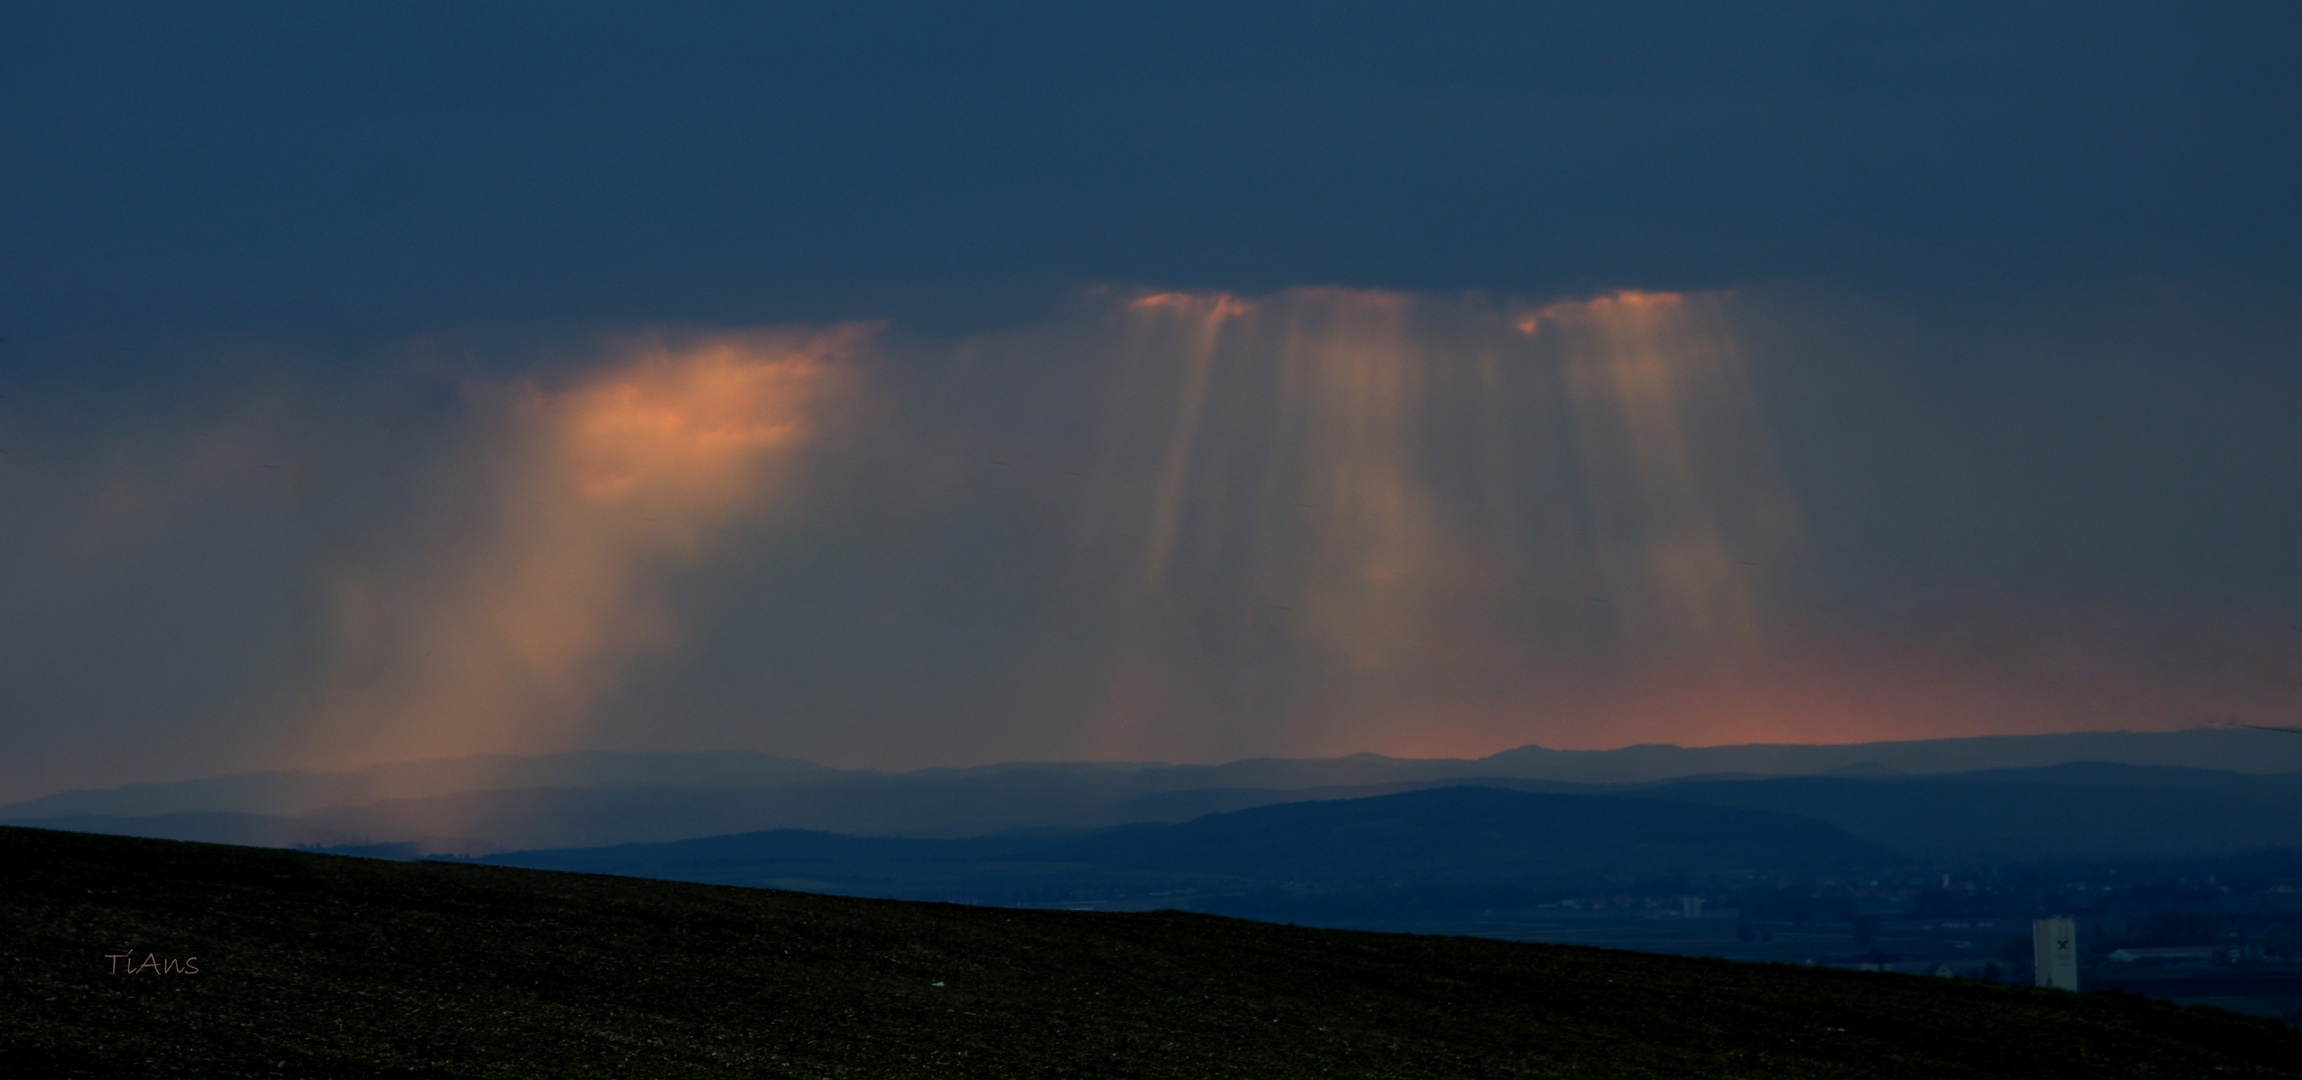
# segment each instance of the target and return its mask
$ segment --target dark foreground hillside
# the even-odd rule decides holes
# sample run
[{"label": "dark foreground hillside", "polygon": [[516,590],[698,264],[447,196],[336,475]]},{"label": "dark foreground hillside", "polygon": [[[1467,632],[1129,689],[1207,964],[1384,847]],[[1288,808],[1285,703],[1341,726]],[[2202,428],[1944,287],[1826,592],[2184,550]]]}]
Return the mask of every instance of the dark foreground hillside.
[{"label": "dark foreground hillside", "polygon": [[[2269,1023],[2131,998],[1485,940],[1310,930],[1195,915],[1037,912],[870,900],[457,864],[384,862],[283,851],[0,828],[0,1061],[7,1076],[998,1077],[2187,1077],[2302,1076],[2302,1034]],[[198,972],[111,974],[119,953],[189,962]]]}]

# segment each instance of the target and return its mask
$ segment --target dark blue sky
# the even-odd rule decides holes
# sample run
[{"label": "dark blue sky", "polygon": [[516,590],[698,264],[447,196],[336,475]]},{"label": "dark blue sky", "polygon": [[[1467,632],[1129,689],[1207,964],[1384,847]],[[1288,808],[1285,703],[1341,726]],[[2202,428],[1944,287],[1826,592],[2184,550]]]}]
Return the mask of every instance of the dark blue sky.
[{"label": "dark blue sky", "polygon": [[1123,281],[1263,291],[1298,284],[1539,293],[1607,287],[1714,288],[1782,278],[1903,289],[2034,289],[2159,277],[2291,280],[2297,272],[2302,102],[2294,8],[2281,4],[1022,4],[12,4],[5,21],[5,303],[14,319],[79,326],[151,320],[423,329],[442,321],[746,321],[881,316],[899,308],[971,324],[1081,284]]},{"label": "dark blue sky", "polygon": [[[79,783],[433,751],[746,746],[861,764],[1331,752],[1484,752],[1510,745],[1849,737],[2182,724],[2220,715],[2302,721],[2302,199],[2302,11],[2287,3],[1231,4],[9,4],[0,19],[0,678],[17,698],[0,798]],[[613,675],[504,707],[559,715],[491,741],[342,739],[318,715],[383,683],[462,678],[413,655],[446,608],[362,609],[361,587],[443,597],[544,533],[469,509],[522,505],[617,377],[682,408],[712,396],[632,360],[630,334],[874,322],[855,375],[734,394],[761,424],[804,399],[823,447],[876,446],[874,464],[807,458],[785,495],[732,501],[670,479],[680,511],[747,537],[712,554],[587,523],[588,564],[629,591],[581,603],[542,585],[495,598],[656,628],[568,648],[547,684],[597,660]],[[1325,527],[1400,565],[1467,569],[1402,601],[1331,565],[1302,596],[1455,644],[1364,685],[1343,670],[1392,646],[1347,632],[1209,630],[1208,614],[1309,551],[1213,522],[1259,468],[1265,497],[1318,510],[1267,478],[1321,469],[1429,531],[1391,537],[1373,509]],[[1780,496],[1799,520],[1732,590],[1771,645],[1701,646],[1582,628],[1531,585],[1560,560],[1602,565],[1607,514],[1646,562],[1633,592],[1686,630],[1717,576],[1663,541],[1666,501],[1719,545],[1759,542],[1720,523]],[[1666,422],[1566,377],[1500,403],[1450,389],[1497,349],[1571,371],[1583,346],[1627,380],[1653,349],[1586,345],[1623,328],[1697,342]],[[1108,552],[1080,520],[1141,510],[1158,556],[1218,584],[1130,607],[1078,583]],[[1407,379],[1381,409],[1284,373],[1303,340],[1335,355],[1380,340]],[[1608,324],[1633,301],[1556,309],[1549,345],[1511,337],[1511,320],[1623,290],[1688,293],[1683,311]],[[1204,322],[1225,376],[1192,390],[1192,345],[1124,301],[1164,289],[1190,293],[1156,310]],[[1115,461],[1095,498],[1000,479],[1017,453],[1059,464]],[[1580,449],[1475,449],[1449,432],[1544,432],[1555,420]],[[1237,416],[1359,416],[1369,431],[1216,429]],[[1667,428],[1685,468],[1731,475],[1674,490],[1642,439]],[[1584,547],[1504,533],[1567,503]],[[1538,458],[1581,479],[1471,492]],[[1612,657],[1597,675],[1505,677],[1566,655]],[[1172,397],[1115,404],[1134,363]],[[1385,292],[1419,295],[1409,331],[1381,322]],[[1593,449],[1602,413],[1644,451]],[[768,364],[728,378],[817,379]]]}]

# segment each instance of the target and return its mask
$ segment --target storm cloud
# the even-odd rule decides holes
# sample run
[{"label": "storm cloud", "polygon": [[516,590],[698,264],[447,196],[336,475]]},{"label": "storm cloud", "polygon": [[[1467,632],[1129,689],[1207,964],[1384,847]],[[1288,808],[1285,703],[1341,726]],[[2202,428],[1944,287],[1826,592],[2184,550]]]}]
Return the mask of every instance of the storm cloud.
[{"label": "storm cloud", "polygon": [[0,799],[80,784],[453,753],[745,748],[884,767],[1032,758],[1216,759],[1254,754],[1479,754],[1510,746],[1874,738],[2302,719],[2302,596],[2291,558],[2302,515],[2302,274],[2297,273],[2295,17],[2285,5],[1933,6],[1923,11],[1673,4],[1617,6],[899,5],[811,13],[742,7],[19,5],[0,18],[0,139],[0,661],[8,698]]}]

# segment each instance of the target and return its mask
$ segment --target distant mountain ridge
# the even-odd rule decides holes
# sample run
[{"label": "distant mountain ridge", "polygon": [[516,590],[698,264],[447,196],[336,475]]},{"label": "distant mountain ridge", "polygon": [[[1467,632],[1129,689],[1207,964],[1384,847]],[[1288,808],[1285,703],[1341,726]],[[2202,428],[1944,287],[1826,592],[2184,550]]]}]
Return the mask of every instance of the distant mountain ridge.
[{"label": "distant mountain ridge", "polygon": [[2302,773],[2302,736],[2240,728],[2200,728],[2174,732],[2089,732],[2043,735],[2019,735],[1847,744],[1752,744],[1686,748],[1663,744],[1644,744],[1603,751],[1552,750],[1533,746],[1507,750],[1480,760],[1493,773],[1589,783],[1637,783],[1679,778],[1702,773],[1740,773],[1800,776],[1853,767],[1880,767],[1901,773],[1936,774],[2050,766],[2081,762],[2206,769],[2248,774]]},{"label": "distant mountain ridge", "polygon": [[488,755],[382,764],[343,772],[275,771],[240,773],[196,780],[136,784],[104,789],[78,789],[0,806],[0,821],[72,815],[142,816],[197,812],[226,812],[288,816],[391,799],[425,798],[481,790],[553,787],[588,789],[653,786],[701,786],[779,783],[842,771],[798,760],[748,752],[660,753],[585,751],[534,756]]},{"label": "distant mountain ridge", "polygon": [[290,815],[392,799],[424,798],[472,791],[532,788],[700,787],[774,784],[835,777],[968,778],[997,773],[1034,772],[1103,777],[1158,774],[1143,790],[1173,791],[1206,788],[1293,788],[1374,784],[1478,775],[1600,784],[1655,782],[1704,774],[1803,775],[1866,765],[1919,775],[2090,762],[2213,769],[2242,773],[2302,773],[2302,738],[2247,729],[2203,728],[2174,732],[2092,732],[1845,744],[1745,744],[1690,748],[1646,743],[1610,750],[1556,750],[1530,745],[1475,759],[1403,759],[1368,753],[1321,759],[1257,758],[1216,765],[1145,763],[1011,763],[895,772],[833,768],[795,759],[744,751],[661,753],[590,751],[529,756],[489,755],[383,764],[345,772],[275,771],[62,792],[0,806],[0,821],[79,814],[131,815],[220,811]]},{"label": "distant mountain ridge", "polygon": [[[662,841],[773,829],[949,838],[1015,830],[1181,821],[1273,803],[1371,796],[1462,783],[1561,793],[1608,793],[1649,786],[1658,797],[1801,814],[1912,853],[1942,851],[1939,822],[1955,817],[1958,798],[1989,798],[2002,809],[1960,837],[1989,838],[1978,850],[2025,852],[2090,844],[2089,828],[2115,842],[2127,822],[2161,848],[2302,843],[2295,779],[2271,773],[2302,774],[2302,739],[2277,733],[2204,728],[2177,733],[2089,733],[1823,746],[1630,747],[1608,751],[1511,750],[1482,759],[1398,759],[1369,754],[1329,759],[1253,759],[1219,765],[1136,763],[1010,764],[894,772],[838,769],[760,754],[636,754],[607,752],[415,762],[333,774],[265,773],[67,793],[0,807],[0,822],[93,832],[264,845],[423,844],[456,837],[464,850],[565,848]],[[2133,799],[2104,792],[2148,788]],[[2009,832],[2008,817],[2032,824]],[[2139,810],[2157,806],[2157,825]]]},{"label": "distant mountain ridge", "polygon": [[1530,904],[1587,888],[1594,881],[1706,873],[1871,870],[1904,862],[1903,855],[1812,819],[1782,813],[1625,796],[1601,798],[1464,785],[1353,799],[1291,802],[1205,816],[1186,823],[1119,826],[1080,834],[1011,834],[961,839],[862,837],[786,829],[654,844],[510,853],[482,858],[489,864],[899,898],[997,904],[1044,902],[1082,896],[1220,911],[1237,909],[1242,896],[1277,889],[1297,898],[1317,893],[1322,909],[1363,909],[1374,896],[1392,904],[1408,889],[1426,905]]}]

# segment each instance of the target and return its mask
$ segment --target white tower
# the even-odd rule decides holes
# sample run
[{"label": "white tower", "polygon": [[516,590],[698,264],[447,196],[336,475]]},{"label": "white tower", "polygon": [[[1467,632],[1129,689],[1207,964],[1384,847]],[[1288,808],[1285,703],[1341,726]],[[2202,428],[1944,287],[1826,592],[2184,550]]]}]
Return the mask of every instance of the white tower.
[{"label": "white tower", "polygon": [[2035,986],[2075,991],[2079,989],[2075,926],[2074,920],[2066,915],[2034,920],[2033,933]]}]

